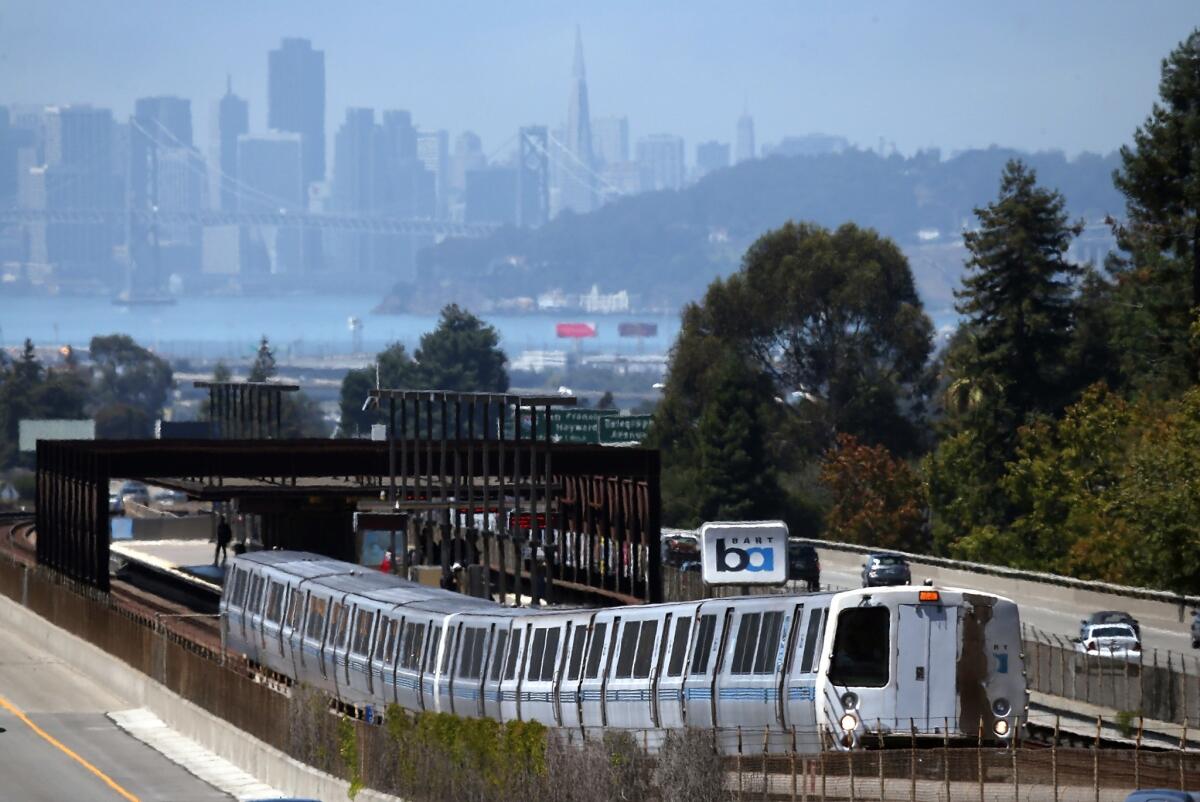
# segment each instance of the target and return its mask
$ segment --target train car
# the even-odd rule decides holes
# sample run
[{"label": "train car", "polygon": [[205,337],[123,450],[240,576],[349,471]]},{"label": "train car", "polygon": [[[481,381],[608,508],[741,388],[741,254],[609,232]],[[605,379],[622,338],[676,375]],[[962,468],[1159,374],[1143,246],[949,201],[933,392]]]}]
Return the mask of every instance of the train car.
[{"label": "train car", "polygon": [[765,595],[598,609],[514,609],[308,553],[265,550],[237,556],[230,565],[221,602],[223,644],[261,666],[324,690],[350,705],[450,712],[460,716],[531,720],[595,737],[610,729],[632,730],[653,749],[668,730],[689,726],[717,729],[719,746],[732,752],[741,740],[770,751],[875,748],[894,738],[1007,742],[1025,717],[1027,695],[1017,607],[1012,601],[987,593],[940,587],[894,587],[807,594]]}]

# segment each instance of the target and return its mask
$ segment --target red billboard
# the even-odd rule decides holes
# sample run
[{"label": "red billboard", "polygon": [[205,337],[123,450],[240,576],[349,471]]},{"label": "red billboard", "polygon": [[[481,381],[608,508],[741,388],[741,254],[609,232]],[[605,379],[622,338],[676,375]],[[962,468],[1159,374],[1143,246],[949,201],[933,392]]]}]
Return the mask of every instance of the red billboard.
[{"label": "red billboard", "polygon": [[596,325],[593,323],[558,323],[556,326],[556,333],[558,338],[582,338],[597,337]]},{"label": "red billboard", "polygon": [[656,337],[658,332],[657,323],[635,322],[623,322],[619,324],[618,330],[621,337]]}]

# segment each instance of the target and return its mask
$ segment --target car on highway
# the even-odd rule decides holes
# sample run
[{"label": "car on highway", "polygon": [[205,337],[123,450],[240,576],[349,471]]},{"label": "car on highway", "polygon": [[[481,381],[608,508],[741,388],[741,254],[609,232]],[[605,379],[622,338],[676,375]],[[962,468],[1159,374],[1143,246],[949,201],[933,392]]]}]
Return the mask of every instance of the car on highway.
[{"label": "car on highway", "polygon": [[1132,662],[1141,662],[1142,656],[1140,639],[1132,626],[1123,623],[1091,625],[1085,628],[1084,635],[1077,645],[1077,650],[1085,653]]},{"label": "car on highway", "polygon": [[120,494],[115,492],[110,492],[109,497],[109,511],[110,515],[122,515],[124,511],[124,508]]},{"label": "car on highway", "polygon": [[871,553],[866,556],[861,571],[861,577],[862,587],[905,585],[911,584],[911,569],[904,557],[898,555],[886,553]]},{"label": "car on highway", "polygon": [[1131,792],[1123,802],[1200,802],[1200,793],[1194,793],[1171,789],[1142,789]]},{"label": "car on highway", "polygon": [[1095,612],[1080,621],[1080,640],[1084,640],[1086,629],[1091,626],[1105,624],[1125,624],[1131,627],[1140,639],[1140,623],[1128,613],[1123,611],[1108,610]]},{"label": "car on highway", "polygon": [[1193,611],[1193,619],[1191,625],[1191,642],[1192,648],[1200,648],[1200,610]]},{"label": "car on highway", "polygon": [[788,579],[805,583],[808,590],[814,592],[820,590],[820,564],[818,555],[815,547],[795,540],[788,540]]},{"label": "car on highway", "polygon": [[126,507],[131,503],[137,504],[144,507],[150,505],[150,497],[148,489],[146,485],[140,482],[134,481],[127,481],[122,484],[119,492],[119,496],[122,506]]}]

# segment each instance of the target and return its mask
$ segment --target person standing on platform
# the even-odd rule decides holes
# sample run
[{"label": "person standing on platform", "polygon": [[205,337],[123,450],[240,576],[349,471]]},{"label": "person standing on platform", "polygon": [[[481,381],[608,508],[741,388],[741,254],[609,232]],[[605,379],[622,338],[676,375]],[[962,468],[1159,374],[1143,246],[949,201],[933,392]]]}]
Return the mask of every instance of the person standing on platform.
[{"label": "person standing on platform", "polygon": [[232,540],[232,529],[224,515],[221,514],[217,529],[217,543],[214,555],[214,565],[218,565],[218,556],[221,564],[227,561],[227,549],[229,544]]}]

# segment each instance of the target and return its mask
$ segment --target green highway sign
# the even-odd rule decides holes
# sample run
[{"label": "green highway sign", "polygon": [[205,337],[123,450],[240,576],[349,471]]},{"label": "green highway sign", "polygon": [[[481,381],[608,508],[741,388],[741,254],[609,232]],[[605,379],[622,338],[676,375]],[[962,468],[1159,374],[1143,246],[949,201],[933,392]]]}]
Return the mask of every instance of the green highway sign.
[{"label": "green highway sign", "polygon": [[608,416],[599,420],[599,442],[604,443],[639,443],[644,440],[648,433],[652,419],[652,415]]}]

